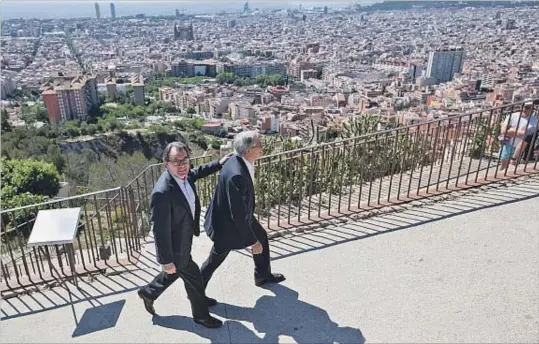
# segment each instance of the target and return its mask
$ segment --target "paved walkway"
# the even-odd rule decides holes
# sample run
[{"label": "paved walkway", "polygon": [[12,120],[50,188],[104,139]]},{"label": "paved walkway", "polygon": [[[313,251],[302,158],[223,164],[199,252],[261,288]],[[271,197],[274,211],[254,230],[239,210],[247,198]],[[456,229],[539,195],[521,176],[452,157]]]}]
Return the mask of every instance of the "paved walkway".
[{"label": "paved walkway", "polygon": [[[337,342],[341,343],[412,342],[520,342],[539,342],[539,178],[533,177],[512,186],[470,192],[457,198],[406,209],[401,212],[341,223],[272,241],[273,269],[286,275],[288,279],[282,284],[265,289],[255,287],[252,278],[252,260],[245,251],[232,253],[208,286],[208,294],[220,302],[211,312],[227,321],[220,330],[208,330],[192,322],[183,285],[178,281],[155,303],[159,316],[153,318],[145,312],[135,292],[136,288],[150,280],[157,269],[151,249],[146,252],[138,271],[86,279],[81,285],[82,291],[73,291],[74,307],[69,305],[69,295],[62,287],[2,301],[1,342],[153,342],[214,343]],[[206,237],[196,239],[193,256],[200,265],[212,244]]]}]

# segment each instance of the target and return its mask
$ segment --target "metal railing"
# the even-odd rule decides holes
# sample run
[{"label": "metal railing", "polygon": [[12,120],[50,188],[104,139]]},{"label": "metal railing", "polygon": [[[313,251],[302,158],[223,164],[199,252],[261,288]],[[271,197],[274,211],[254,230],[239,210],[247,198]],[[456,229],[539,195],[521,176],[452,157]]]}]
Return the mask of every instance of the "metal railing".
[{"label": "metal railing", "polygon": [[[520,165],[502,169],[499,164],[503,152],[497,137],[508,133],[500,133],[501,122],[516,112],[516,127],[527,120],[522,116],[523,102],[434,120],[422,124],[406,126],[265,156],[256,161],[256,208],[259,221],[270,230],[339,215],[412,200],[433,194],[495,181],[518,172],[537,173],[539,155],[535,149],[525,149],[526,155]],[[76,265],[83,270],[96,270],[113,263],[120,264],[127,262],[141,250],[141,240],[149,231],[149,197],[155,183],[164,169],[162,163],[149,166],[126,186],[34,205],[1,211],[3,228],[9,228],[2,233],[2,272],[4,283],[9,289],[15,285],[34,284],[47,279],[52,264],[61,271],[68,271],[66,251],[62,246],[51,247],[45,258],[39,251],[26,248],[26,237],[30,232],[38,210],[79,206],[83,208],[76,245]],[[197,182],[197,189],[203,208],[209,204],[218,178],[218,173]],[[191,159],[194,166],[210,161],[211,156]],[[526,138],[532,143],[537,142],[537,130]],[[532,108],[533,116],[537,116],[538,104]]]},{"label": "metal railing", "polygon": [[[138,229],[141,233],[149,231],[149,207],[150,195],[157,180],[164,171],[164,167],[162,163],[150,165],[146,168],[129,183],[125,188],[135,204],[135,211],[140,222],[138,224]],[[207,205],[213,195],[213,190],[217,182],[218,173],[206,178],[202,181],[197,182],[197,194],[199,195],[202,205]],[[211,161],[212,156],[203,156],[190,159],[194,167]]]},{"label": "metal railing", "polygon": [[[502,150],[497,137],[507,135],[507,130],[500,134],[501,122],[513,113],[518,122],[524,124],[526,120],[522,115],[523,102],[510,105],[433,120],[421,124],[406,126],[266,156],[257,161],[256,176],[256,193],[258,219],[271,230],[308,221],[364,209],[398,203],[427,195],[495,180],[521,170],[525,172],[537,171],[537,156],[532,149],[520,158],[521,165],[511,165],[506,169],[500,169]],[[536,121],[539,105],[535,104],[530,112]],[[536,130],[529,132],[532,144],[538,135]]]},{"label": "metal railing", "polygon": [[65,276],[69,276],[70,267],[67,252],[65,245],[54,245],[45,247],[44,251],[26,246],[27,239],[31,231],[39,210],[78,207],[82,207],[75,244],[75,265],[79,272],[89,272],[105,268],[114,264],[122,264],[131,261],[134,253],[141,249],[141,240],[136,231],[137,220],[133,202],[124,188],[118,188],[105,190],[2,211],[2,247],[1,252],[2,289],[9,289],[54,280],[53,270],[57,271]]},{"label": "metal railing", "polygon": [[[141,240],[149,232],[149,196],[158,177],[163,171],[163,164],[154,164],[149,166],[126,186],[59,199],[37,204],[4,210],[0,214],[2,220],[1,247],[0,251],[1,261],[0,268],[2,273],[1,290],[13,289],[54,280],[58,272],[66,278],[70,277],[69,259],[65,245],[48,246],[43,250],[28,247],[26,244],[39,210],[78,207],[82,208],[75,245],[75,265],[78,272],[89,272],[98,271],[110,266],[129,264],[135,262],[141,249]],[[213,180],[208,179],[205,185],[200,187],[199,194],[207,200],[211,195],[211,185],[216,183],[215,175]],[[209,157],[193,158],[193,163],[198,164],[209,161]]]},{"label": "metal railing", "polygon": [[[522,169],[526,172],[537,171],[537,155],[527,157],[526,163],[504,169],[500,169],[501,147],[498,138],[500,131],[502,121],[513,113],[522,114],[523,103],[515,103],[486,110],[455,115],[415,125],[411,125],[269,155],[261,158],[256,163],[256,205],[258,219],[270,230],[277,230],[282,227],[379,206],[403,202],[436,193],[493,181]],[[148,218],[148,196],[163,167],[159,164],[150,166],[128,186],[136,191],[136,203],[142,205],[139,217]],[[218,178],[217,174],[197,182],[197,189],[203,207],[208,205]],[[194,165],[207,162],[207,158],[192,161]],[[533,116],[537,116],[537,103],[532,110]],[[538,135],[535,130],[532,140]]]}]

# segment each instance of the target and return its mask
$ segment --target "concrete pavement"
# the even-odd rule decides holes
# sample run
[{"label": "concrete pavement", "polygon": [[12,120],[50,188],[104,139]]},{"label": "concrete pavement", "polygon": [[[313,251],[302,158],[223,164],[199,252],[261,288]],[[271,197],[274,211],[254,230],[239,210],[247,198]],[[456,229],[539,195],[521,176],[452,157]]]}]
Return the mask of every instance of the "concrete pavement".
[{"label": "concrete pavement", "polygon": [[[483,191],[476,190],[458,198],[359,221],[351,221],[304,233],[285,236],[272,241],[273,271],[284,273],[287,279],[283,284],[264,289],[253,286],[252,258],[244,251],[233,253],[216,273],[208,288],[208,294],[220,302],[211,312],[226,322],[220,330],[209,330],[193,323],[190,318],[190,310],[182,282],[178,281],[156,302],[157,318],[147,314],[134,290],[148,282],[158,270],[150,243],[139,266],[140,270],[85,279],[79,291],[73,288],[74,307],[69,305],[69,295],[63,287],[2,301],[1,342],[111,342],[255,343],[294,342],[305,343],[336,342],[340,343],[413,342],[520,342],[539,342],[539,179],[535,177],[512,186]],[[195,239],[193,257],[198,264],[202,263],[212,245],[207,237]]]}]

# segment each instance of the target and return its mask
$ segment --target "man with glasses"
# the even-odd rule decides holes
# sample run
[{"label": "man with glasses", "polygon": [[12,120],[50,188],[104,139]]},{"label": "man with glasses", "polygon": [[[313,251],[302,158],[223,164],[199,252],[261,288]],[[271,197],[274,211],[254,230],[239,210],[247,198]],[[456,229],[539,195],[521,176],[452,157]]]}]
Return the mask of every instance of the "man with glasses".
[{"label": "man with glasses", "polygon": [[188,297],[191,303],[193,318],[195,322],[209,328],[216,328],[222,325],[221,321],[210,316],[208,307],[216,304],[215,300],[207,298],[205,294],[205,289],[199,267],[192,259],[191,254],[193,235],[199,236],[200,232],[199,225],[201,208],[194,182],[219,171],[229,156],[225,156],[219,161],[211,162],[197,168],[190,169],[189,151],[186,145],[181,142],[174,142],[167,145],[163,154],[163,159],[166,169],[156,183],[151,195],[151,219],[156,249],[157,260],[162,266],[163,271],[157,275],[151,283],[139,289],[138,294],[143,299],[146,310],[152,315],[156,315],[153,303],[167,288],[179,278],[183,280]]}]

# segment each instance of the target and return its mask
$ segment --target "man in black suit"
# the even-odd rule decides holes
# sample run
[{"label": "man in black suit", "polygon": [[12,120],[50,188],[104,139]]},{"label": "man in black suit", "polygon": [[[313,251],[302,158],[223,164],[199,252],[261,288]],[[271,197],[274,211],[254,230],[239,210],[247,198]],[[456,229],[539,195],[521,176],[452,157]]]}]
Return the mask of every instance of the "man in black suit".
[{"label": "man in black suit", "polygon": [[208,258],[201,267],[201,271],[205,287],[215,271],[223,262],[232,249],[243,249],[251,245],[255,267],[254,277],[256,286],[261,286],[267,283],[278,283],[284,281],[285,277],[280,274],[272,274],[270,264],[270,253],[268,239],[266,232],[254,215],[255,204],[254,175],[254,161],[260,157],[262,153],[260,137],[256,131],[241,132],[235,137],[234,144],[236,155],[228,160],[221,171],[216,189],[205,218],[205,230],[214,243]]},{"label": "man in black suit", "polygon": [[216,304],[215,300],[207,298],[205,294],[205,287],[197,264],[192,260],[191,251],[193,235],[199,236],[200,232],[199,226],[201,209],[199,198],[196,192],[194,182],[219,171],[227,159],[228,155],[219,161],[212,162],[191,170],[187,146],[180,142],[173,142],[166,146],[163,155],[163,161],[167,169],[160,177],[154,187],[151,197],[151,217],[158,262],[162,265],[163,271],[157,275],[151,283],[139,289],[138,294],[143,300],[146,309],[151,315],[156,315],[153,303],[169,286],[179,278],[183,279],[188,297],[191,303],[193,321],[209,328],[216,328],[222,325],[221,321],[210,316],[208,307]]}]

